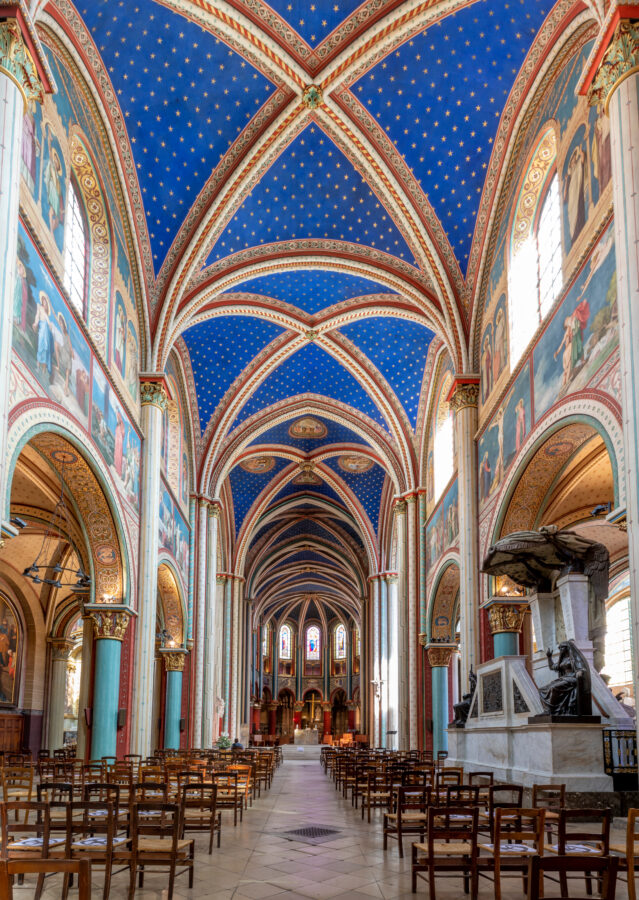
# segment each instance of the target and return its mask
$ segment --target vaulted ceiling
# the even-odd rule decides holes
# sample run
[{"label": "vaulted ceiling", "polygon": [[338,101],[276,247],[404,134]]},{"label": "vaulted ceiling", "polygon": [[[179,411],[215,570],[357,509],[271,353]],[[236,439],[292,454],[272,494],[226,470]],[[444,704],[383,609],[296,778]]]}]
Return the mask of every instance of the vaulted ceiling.
[{"label": "vaulted ceiling", "polygon": [[149,371],[162,371],[170,352],[177,347],[190,383],[200,466],[198,490],[221,499],[232,521],[230,563],[247,576],[250,594],[272,611],[311,593],[346,609],[365,592],[365,576],[388,563],[378,535],[391,498],[419,486],[421,438],[434,351],[446,348],[457,371],[468,371],[473,292],[504,153],[492,152],[525,101],[527,79],[533,77],[550,42],[570,20],[571,3],[546,0],[316,0],[163,0],[79,0],[78,9],[101,57],[117,98],[111,113],[124,124],[129,196],[137,221],[153,348],[145,365]]}]

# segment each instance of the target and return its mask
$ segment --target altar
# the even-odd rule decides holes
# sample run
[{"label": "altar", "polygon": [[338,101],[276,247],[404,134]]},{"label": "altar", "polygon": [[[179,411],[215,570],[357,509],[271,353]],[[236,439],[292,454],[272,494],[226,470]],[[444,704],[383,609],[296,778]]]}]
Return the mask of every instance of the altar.
[{"label": "altar", "polygon": [[294,732],[294,744],[300,746],[319,745],[319,735],[317,729],[302,729],[296,728]]}]

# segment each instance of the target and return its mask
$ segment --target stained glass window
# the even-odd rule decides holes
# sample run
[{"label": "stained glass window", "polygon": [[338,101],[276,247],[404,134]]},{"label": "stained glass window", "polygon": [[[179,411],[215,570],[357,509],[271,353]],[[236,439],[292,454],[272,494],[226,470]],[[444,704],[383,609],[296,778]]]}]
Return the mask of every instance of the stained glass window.
[{"label": "stained glass window", "polygon": [[67,224],[67,231],[65,238],[64,285],[73,306],[80,315],[84,317],[85,311],[87,255],[88,245],[86,224],[79,197],[73,179],[69,182]]},{"label": "stained glass window", "polygon": [[346,630],[343,624],[339,624],[335,630],[335,637],[334,658],[339,660],[340,659],[346,659]]},{"label": "stained glass window", "polygon": [[306,660],[320,660],[320,629],[316,626],[310,626],[306,632]]},{"label": "stained glass window", "polygon": [[283,660],[292,660],[292,634],[290,626],[285,624],[280,627],[280,637],[279,658]]}]

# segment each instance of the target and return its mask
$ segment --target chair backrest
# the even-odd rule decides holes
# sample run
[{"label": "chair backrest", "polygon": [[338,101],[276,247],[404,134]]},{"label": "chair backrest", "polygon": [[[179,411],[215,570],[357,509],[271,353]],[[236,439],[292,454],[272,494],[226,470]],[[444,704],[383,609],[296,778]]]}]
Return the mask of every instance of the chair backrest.
[{"label": "chair backrest", "polygon": [[185,815],[187,809],[194,809],[207,812],[214,816],[216,811],[217,788],[215,784],[211,782],[201,782],[199,783],[187,783],[182,785],[180,797],[182,808],[182,814]]},{"label": "chair backrest", "polygon": [[626,835],[626,854],[629,866],[631,860],[634,860],[636,856],[636,843],[639,839],[639,832],[637,829],[637,818],[639,813],[639,809],[631,808],[628,812]]},{"label": "chair backrest", "polygon": [[437,770],[436,781],[438,789],[443,789],[449,785],[457,785],[462,783],[463,775],[463,769],[450,767]]},{"label": "chair backrest", "polygon": [[467,775],[468,783],[472,785],[477,785],[481,787],[485,787],[493,785],[494,781],[494,776],[492,772],[479,771],[477,772],[468,772]]},{"label": "chair backrest", "polygon": [[506,808],[522,808],[523,788],[521,785],[507,784],[500,784],[489,786],[489,812],[492,814],[497,807]]},{"label": "chair backrest", "polygon": [[494,829],[494,843],[497,848],[504,840],[510,843],[531,843],[538,852],[543,853],[545,809],[521,808],[507,808],[499,807],[495,810]]},{"label": "chair backrest", "polygon": [[84,802],[94,801],[103,804],[109,802],[113,803],[118,808],[120,801],[120,785],[107,782],[94,782],[92,783],[85,783],[83,790],[83,798]]},{"label": "chair backrest", "polygon": [[[32,835],[36,838],[42,838],[42,855],[46,856],[48,852],[50,824],[50,811],[48,803],[44,802],[24,801],[12,801],[4,803],[0,806],[0,855],[6,855],[9,840],[19,835]],[[35,821],[29,821],[33,813]],[[25,821],[17,821],[18,817]],[[24,816],[19,815],[24,812]]]},{"label": "chair backrest", "polygon": [[455,806],[437,807],[431,806],[428,811],[428,828],[427,833],[428,853],[429,857],[434,857],[434,844],[443,841],[468,842],[468,848],[464,850],[464,854],[472,859],[476,858],[477,852],[478,817],[479,813],[478,807],[470,808],[463,806]]},{"label": "chair backrest", "polygon": [[167,851],[171,847],[171,853],[176,853],[181,823],[181,814],[179,805],[174,803],[144,801],[133,803],[131,822],[132,851],[135,855],[138,851],[139,837],[152,836],[167,840]]},{"label": "chair backrest", "polygon": [[[544,875],[565,875],[578,873],[599,878],[601,892],[599,896],[604,900],[615,900],[616,883],[619,861],[617,857],[596,857],[558,856],[551,855],[542,857],[536,856],[530,859],[528,865],[528,889],[527,900],[539,900],[544,896],[541,890]],[[592,894],[588,897],[569,894],[571,900],[592,900]],[[580,878],[577,883],[582,883]]]},{"label": "chair backrest", "polygon": [[[594,844],[597,852],[603,855],[608,855],[609,851],[611,812],[610,808],[602,809],[564,809],[559,809],[558,836],[558,854],[565,855],[567,846],[584,844],[590,847]],[[587,826],[598,825],[598,830],[594,831]]]},{"label": "chair backrest", "polygon": [[130,801],[135,802],[150,801],[157,802],[168,802],[168,787],[165,783],[161,783],[153,781],[134,782]]},{"label": "chair backrest", "polygon": [[398,821],[400,821],[404,813],[411,812],[420,812],[426,814],[431,802],[431,788],[422,786],[403,786],[398,789],[397,802],[397,807]]},{"label": "chair backrest", "polygon": [[542,808],[554,810],[558,810],[565,807],[565,797],[566,789],[565,784],[557,785],[546,785],[534,784],[532,790],[532,804],[533,808]]},{"label": "chair backrest", "polygon": [[72,802],[74,793],[73,784],[69,782],[42,781],[36,785],[37,802],[53,803]]},{"label": "chair backrest", "polygon": [[33,874],[41,875],[62,873],[78,875],[78,900],[91,900],[91,866],[89,860],[30,859],[32,860],[18,860],[0,861],[0,896],[5,900],[13,900],[13,880],[16,875]]},{"label": "chair backrest", "polygon": [[446,806],[460,806],[469,807],[478,806],[480,802],[479,793],[479,787],[476,785],[465,785],[460,784],[456,785],[448,785],[446,788]]},{"label": "chair backrest", "polygon": [[76,835],[86,835],[90,836],[101,835],[105,837],[104,847],[108,850],[112,848],[114,838],[118,830],[118,810],[116,805],[110,801],[73,801],[67,805],[66,830],[67,839],[66,852],[67,856],[71,856],[71,846],[74,842]]}]

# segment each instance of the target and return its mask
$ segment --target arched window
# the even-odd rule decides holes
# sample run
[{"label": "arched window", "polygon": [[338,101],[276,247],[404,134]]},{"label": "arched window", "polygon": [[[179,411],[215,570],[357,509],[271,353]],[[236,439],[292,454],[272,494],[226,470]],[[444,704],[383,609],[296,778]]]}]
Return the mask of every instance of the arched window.
[{"label": "arched window", "polygon": [[280,629],[279,650],[279,658],[282,660],[292,660],[292,634],[290,626],[286,624],[283,624]]},{"label": "arched window", "polygon": [[266,657],[269,655],[270,647],[270,625],[266,624],[268,625],[263,626],[262,633],[262,657]]},{"label": "arched window", "polygon": [[435,415],[433,458],[433,499],[438,500],[453,475],[455,463],[454,456],[454,441],[453,414],[446,399],[452,382],[452,378],[449,374],[442,383]]},{"label": "arched window", "polygon": [[613,603],[606,612],[605,663],[603,671],[610,677],[609,685],[614,692],[622,690],[632,691],[633,676],[629,599],[627,595]]},{"label": "arched window", "polygon": [[509,327],[510,341],[510,365],[511,371],[521,357],[540,324],[552,307],[562,287],[561,214],[558,177],[555,170],[556,140],[554,129],[550,127],[542,136],[525,176],[518,201],[513,224],[508,282]]},{"label": "arched window", "polygon": [[334,636],[334,658],[337,660],[341,660],[346,659],[347,652],[346,647],[346,630],[343,624],[339,623],[335,629]]},{"label": "arched window", "polygon": [[308,627],[306,633],[306,659],[309,661],[319,661],[321,648],[320,643],[320,630],[318,626],[313,625]]},{"label": "arched window", "polygon": [[67,223],[65,239],[64,284],[72,305],[79,315],[84,318],[86,313],[86,293],[89,243],[86,221],[79,193],[76,186],[75,179],[71,178],[69,185],[67,212]]}]

